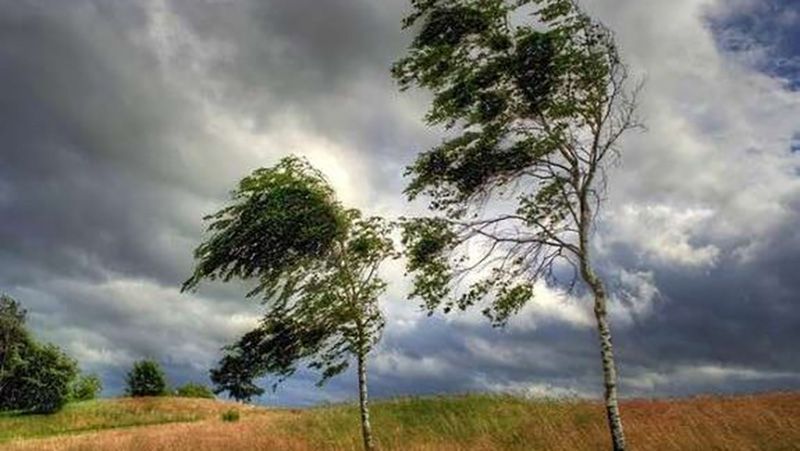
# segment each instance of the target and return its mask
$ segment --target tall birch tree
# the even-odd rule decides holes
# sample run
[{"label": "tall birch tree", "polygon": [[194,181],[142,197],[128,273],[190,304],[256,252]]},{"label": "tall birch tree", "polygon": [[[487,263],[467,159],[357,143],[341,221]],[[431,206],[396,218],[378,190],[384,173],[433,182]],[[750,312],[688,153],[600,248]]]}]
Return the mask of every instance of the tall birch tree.
[{"label": "tall birch tree", "polygon": [[428,310],[466,308],[486,299],[489,306],[482,312],[500,326],[533,298],[535,283],[584,283],[592,295],[602,361],[606,411],[614,450],[625,450],[625,439],[617,398],[617,376],[607,311],[608,293],[593,265],[590,240],[603,196],[607,165],[616,158],[620,136],[638,125],[635,114],[637,87],[628,87],[629,73],[621,60],[612,33],[569,0],[411,0],[412,11],[403,24],[416,33],[407,54],[394,65],[393,74],[403,89],[414,86],[427,89],[434,95],[426,120],[431,125],[442,125],[449,133],[441,144],[420,154],[408,171],[411,180],[406,192],[409,198],[428,197],[434,217],[411,219],[405,225],[403,239],[408,251],[408,269],[414,280],[411,297],[421,299]]}]

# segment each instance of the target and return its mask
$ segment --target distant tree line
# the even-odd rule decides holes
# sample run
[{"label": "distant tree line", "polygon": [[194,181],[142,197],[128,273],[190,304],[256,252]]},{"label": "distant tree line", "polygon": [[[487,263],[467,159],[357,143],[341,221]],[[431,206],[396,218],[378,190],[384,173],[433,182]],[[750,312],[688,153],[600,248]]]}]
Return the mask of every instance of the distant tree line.
[{"label": "distant tree line", "polygon": [[208,387],[202,384],[193,382],[189,382],[174,389],[170,389],[167,378],[161,366],[157,361],[150,359],[145,359],[135,362],[126,377],[126,382],[125,395],[133,397],[160,396],[171,396],[193,398],[208,398],[213,399],[215,396],[212,390]]},{"label": "distant tree line", "polygon": [[[0,411],[12,411],[22,413],[48,414],[56,412],[69,402],[77,402],[95,399],[103,389],[102,380],[95,374],[81,374],[75,360],[54,344],[41,343],[34,339],[26,325],[27,312],[18,301],[7,295],[0,295]],[[202,384],[190,382],[170,390],[161,366],[154,360],[142,360],[135,362],[126,379],[126,395],[134,397],[145,396],[169,396],[200,398],[215,398],[214,393],[210,388]]]}]

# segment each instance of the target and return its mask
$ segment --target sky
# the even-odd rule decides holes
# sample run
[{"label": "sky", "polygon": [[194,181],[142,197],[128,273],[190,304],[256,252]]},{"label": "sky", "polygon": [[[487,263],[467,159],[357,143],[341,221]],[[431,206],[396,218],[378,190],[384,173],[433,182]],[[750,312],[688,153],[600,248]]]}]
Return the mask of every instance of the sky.
[{"label": "sky", "polygon": [[[18,299],[29,310],[29,325],[38,338],[56,343],[77,359],[82,369],[103,376],[106,396],[121,394],[125,374],[134,360],[153,357],[163,364],[173,384],[208,381],[207,370],[220,358],[220,350],[254,325],[264,307],[244,298],[245,284],[205,285],[195,294],[178,292],[192,268],[192,251],[204,238],[202,217],[221,207],[238,179],[291,153],[304,156],[327,175],[343,202],[369,213],[393,217],[424,212],[424,201],[406,203],[404,169],[418,153],[441,141],[443,131],[423,124],[429,96],[421,91],[400,92],[388,73],[391,63],[403,54],[411,38],[399,25],[409,5],[403,0],[0,0],[0,290]],[[606,203],[593,239],[597,264],[613,295],[611,313],[622,396],[674,396],[800,388],[800,89],[800,4],[792,0],[584,0],[585,9],[613,29],[627,64],[645,83],[640,109],[648,130],[625,136],[621,161],[611,169]],[[369,364],[372,397],[474,391],[510,392],[533,396],[598,396],[601,392],[600,358],[589,299],[553,286],[537,286],[537,297],[504,329],[493,328],[476,312],[427,317],[406,295],[408,285],[399,262],[384,270],[391,287],[382,301],[388,327]],[[355,399],[355,377],[349,371],[317,389],[315,373],[304,370],[259,401],[286,406]]]}]

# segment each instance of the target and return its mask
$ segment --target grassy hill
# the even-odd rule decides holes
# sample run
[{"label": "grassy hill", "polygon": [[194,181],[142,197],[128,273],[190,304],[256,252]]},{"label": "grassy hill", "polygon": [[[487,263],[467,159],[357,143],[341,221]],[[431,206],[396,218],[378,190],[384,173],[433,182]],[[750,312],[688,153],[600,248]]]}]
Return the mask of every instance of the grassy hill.
[{"label": "grassy hill", "polygon": [[[69,405],[63,412],[49,416],[0,416],[0,448],[12,450],[175,450],[236,450],[269,449],[276,450],[359,449],[360,441],[356,406],[349,405],[327,406],[304,410],[266,409],[208,400],[175,398],[145,398],[104,400]],[[376,402],[373,408],[373,427],[383,450],[594,450],[607,448],[607,436],[602,407],[594,402],[561,400],[524,400],[506,396],[470,395],[452,397],[406,398]],[[622,407],[631,448],[638,450],[800,450],[800,392],[733,397],[704,397],[676,400],[632,400],[624,402]],[[220,414],[231,409],[239,410],[241,419],[235,422],[222,422]]]}]

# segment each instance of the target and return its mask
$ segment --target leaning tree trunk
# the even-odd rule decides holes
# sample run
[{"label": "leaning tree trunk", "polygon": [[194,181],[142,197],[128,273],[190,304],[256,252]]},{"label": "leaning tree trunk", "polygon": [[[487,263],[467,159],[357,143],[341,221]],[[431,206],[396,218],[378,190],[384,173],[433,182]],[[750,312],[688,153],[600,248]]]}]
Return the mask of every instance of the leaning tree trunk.
[{"label": "leaning tree trunk", "polygon": [[602,282],[590,269],[589,273],[591,281],[590,286],[595,296],[594,308],[600,343],[605,393],[604,398],[607,417],[611,434],[614,451],[624,451],[626,447],[617,394],[617,376],[613,352],[610,328],[607,316],[607,303],[606,294]]},{"label": "leaning tree trunk", "polygon": [[372,451],[376,450],[373,440],[369,416],[368,400],[367,381],[366,354],[364,351],[359,351],[357,358],[358,360],[358,374],[359,402],[363,442],[365,451]]},{"label": "leaning tree trunk", "polygon": [[604,384],[604,398],[607,417],[614,451],[624,451],[626,447],[625,439],[618,401],[617,390],[617,376],[612,344],[610,327],[607,316],[607,296],[603,282],[595,273],[591,265],[588,241],[589,233],[589,225],[592,217],[589,205],[584,194],[581,200],[581,222],[579,227],[580,251],[580,270],[582,277],[591,290],[594,296],[594,310],[600,343]]}]

